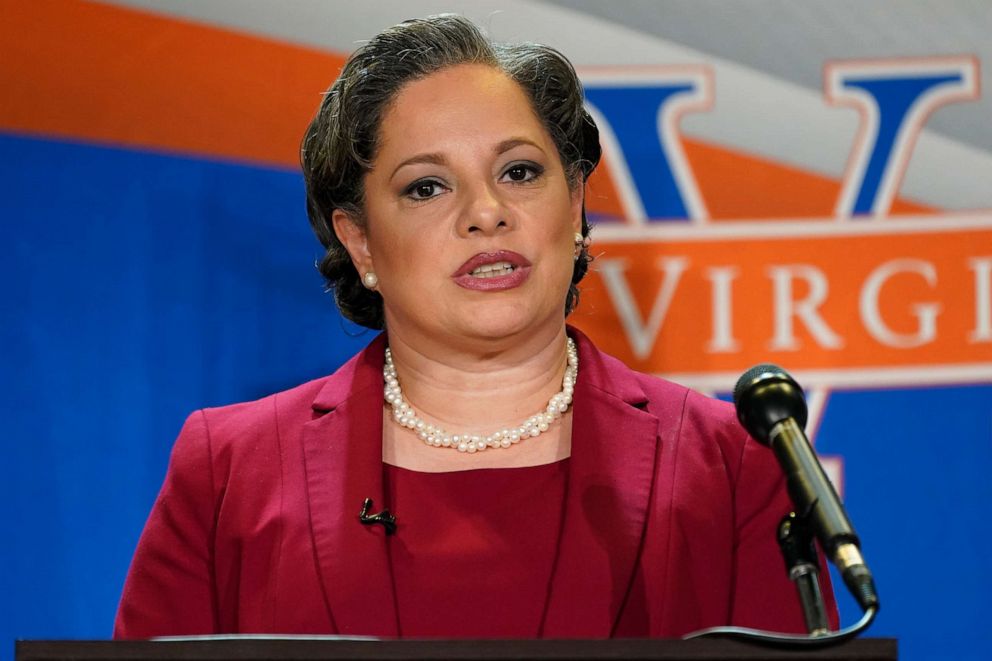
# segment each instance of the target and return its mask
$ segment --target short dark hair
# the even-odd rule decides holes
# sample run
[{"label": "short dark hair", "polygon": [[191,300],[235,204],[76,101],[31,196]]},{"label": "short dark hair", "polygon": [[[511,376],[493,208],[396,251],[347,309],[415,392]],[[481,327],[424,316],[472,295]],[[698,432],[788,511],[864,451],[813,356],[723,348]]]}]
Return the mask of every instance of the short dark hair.
[{"label": "short dark hair", "polygon": [[[384,325],[383,303],[379,293],[365,288],[332,224],[332,213],[339,208],[359,223],[364,222],[364,175],[369,172],[377,152],[380,124],[390,103],[404,85],[454,65],[485,64],[503,72],[522,87],[555,144],[571,187],[583,185],[598,163],[601,153],[597,126],[583,106],[582,88],[572,64],[557,50],[536,43],[494,44],[469,20],[453,13],[406,21],[383,31],[350,56],[340,75],[327,92],[303,139],[301,158],[307,193],[307,209],[311,226],[327,252],[317,265],[344,316],[358,324],[380,330]],[[564,314],[569,314],[578,303],[577,283],[585,276],[591,257],[583,245],[565,301]],[[582,235],[588,237],[589,227],[583,206]]]}]

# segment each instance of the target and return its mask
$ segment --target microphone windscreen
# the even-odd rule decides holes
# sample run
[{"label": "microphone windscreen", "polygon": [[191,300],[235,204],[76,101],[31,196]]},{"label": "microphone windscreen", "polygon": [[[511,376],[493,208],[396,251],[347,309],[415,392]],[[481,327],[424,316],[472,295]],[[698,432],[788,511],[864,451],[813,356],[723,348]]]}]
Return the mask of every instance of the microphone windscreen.
[{"label": "microphone windscreen", "polygon": [[738,418],[747,431],[757,440],[767,445],[772,428],[781,421],[791,417],[804,429],[807,419],[807,408],[803,391],[796,381],[782,368],[772,364],[759,364],[749,369],[739,378],[734,390],[733,398]]}]

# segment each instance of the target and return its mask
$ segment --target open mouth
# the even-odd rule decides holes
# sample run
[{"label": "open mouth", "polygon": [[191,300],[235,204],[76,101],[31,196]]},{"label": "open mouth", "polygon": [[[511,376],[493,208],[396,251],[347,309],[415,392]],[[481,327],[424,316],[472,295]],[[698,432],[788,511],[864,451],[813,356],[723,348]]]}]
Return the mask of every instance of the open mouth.
[{"label": "open mouth", "polygon": [[476,254],[464,262],[452,276],[457,285],[470,290],[485,292],[503,291],[519,287],[528,279],[532,264],[523,256],[511,250],[495,250]]},{"label": "open mouth", "polygon": [[495,263],[483,265],[474,269],[469,273],[472,277],[485,279],[509,275],[517,268],[507,260]]}]

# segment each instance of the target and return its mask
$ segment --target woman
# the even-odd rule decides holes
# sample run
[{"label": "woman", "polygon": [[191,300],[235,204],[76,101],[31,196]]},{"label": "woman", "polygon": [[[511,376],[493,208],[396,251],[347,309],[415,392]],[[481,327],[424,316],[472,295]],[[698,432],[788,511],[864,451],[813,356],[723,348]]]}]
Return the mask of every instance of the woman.
[{"label": "woman", "polygon": [[[302,145],[310,220],[327,253],[320,265],[345,316],[384,333],[333,375],[255,402],[198,412],[189,418],[176,444],[166,480],[139,544],[123,594],[115,632],[118,637],[225,632],[335,633],[392,636],[529,637],[673,636],[722,623],[801,631],[802,614],[775,547],[775,526],[789,506],[771,454],[745,436],[729,407],[667,382],[632,372],[565,324],[589,261],[582,187],[600,158],[597,129],[582,106],[581,89],[571,65],[556,51],[536,45],[493,46],[465,18],[443,16],[403,23],[378,35],[353,55],[327,95]],[[395,527],[372,513],[385,506],[395,515]]]}]

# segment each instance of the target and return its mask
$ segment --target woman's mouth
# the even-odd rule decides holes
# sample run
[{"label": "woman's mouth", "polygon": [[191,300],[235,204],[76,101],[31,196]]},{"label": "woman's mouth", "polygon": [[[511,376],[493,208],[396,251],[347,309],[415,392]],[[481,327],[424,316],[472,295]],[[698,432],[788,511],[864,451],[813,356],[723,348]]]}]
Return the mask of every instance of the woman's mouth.
[{"label": "woman's mouth", "polygon": [[531,265],[529,261],[521,255],[512,251],[501,250],[499,251],[476,254],[464,263],[452,276],[456,284],[464,288],[479,291],[497,291],[515,288],[524,282],[529,275]]}]

